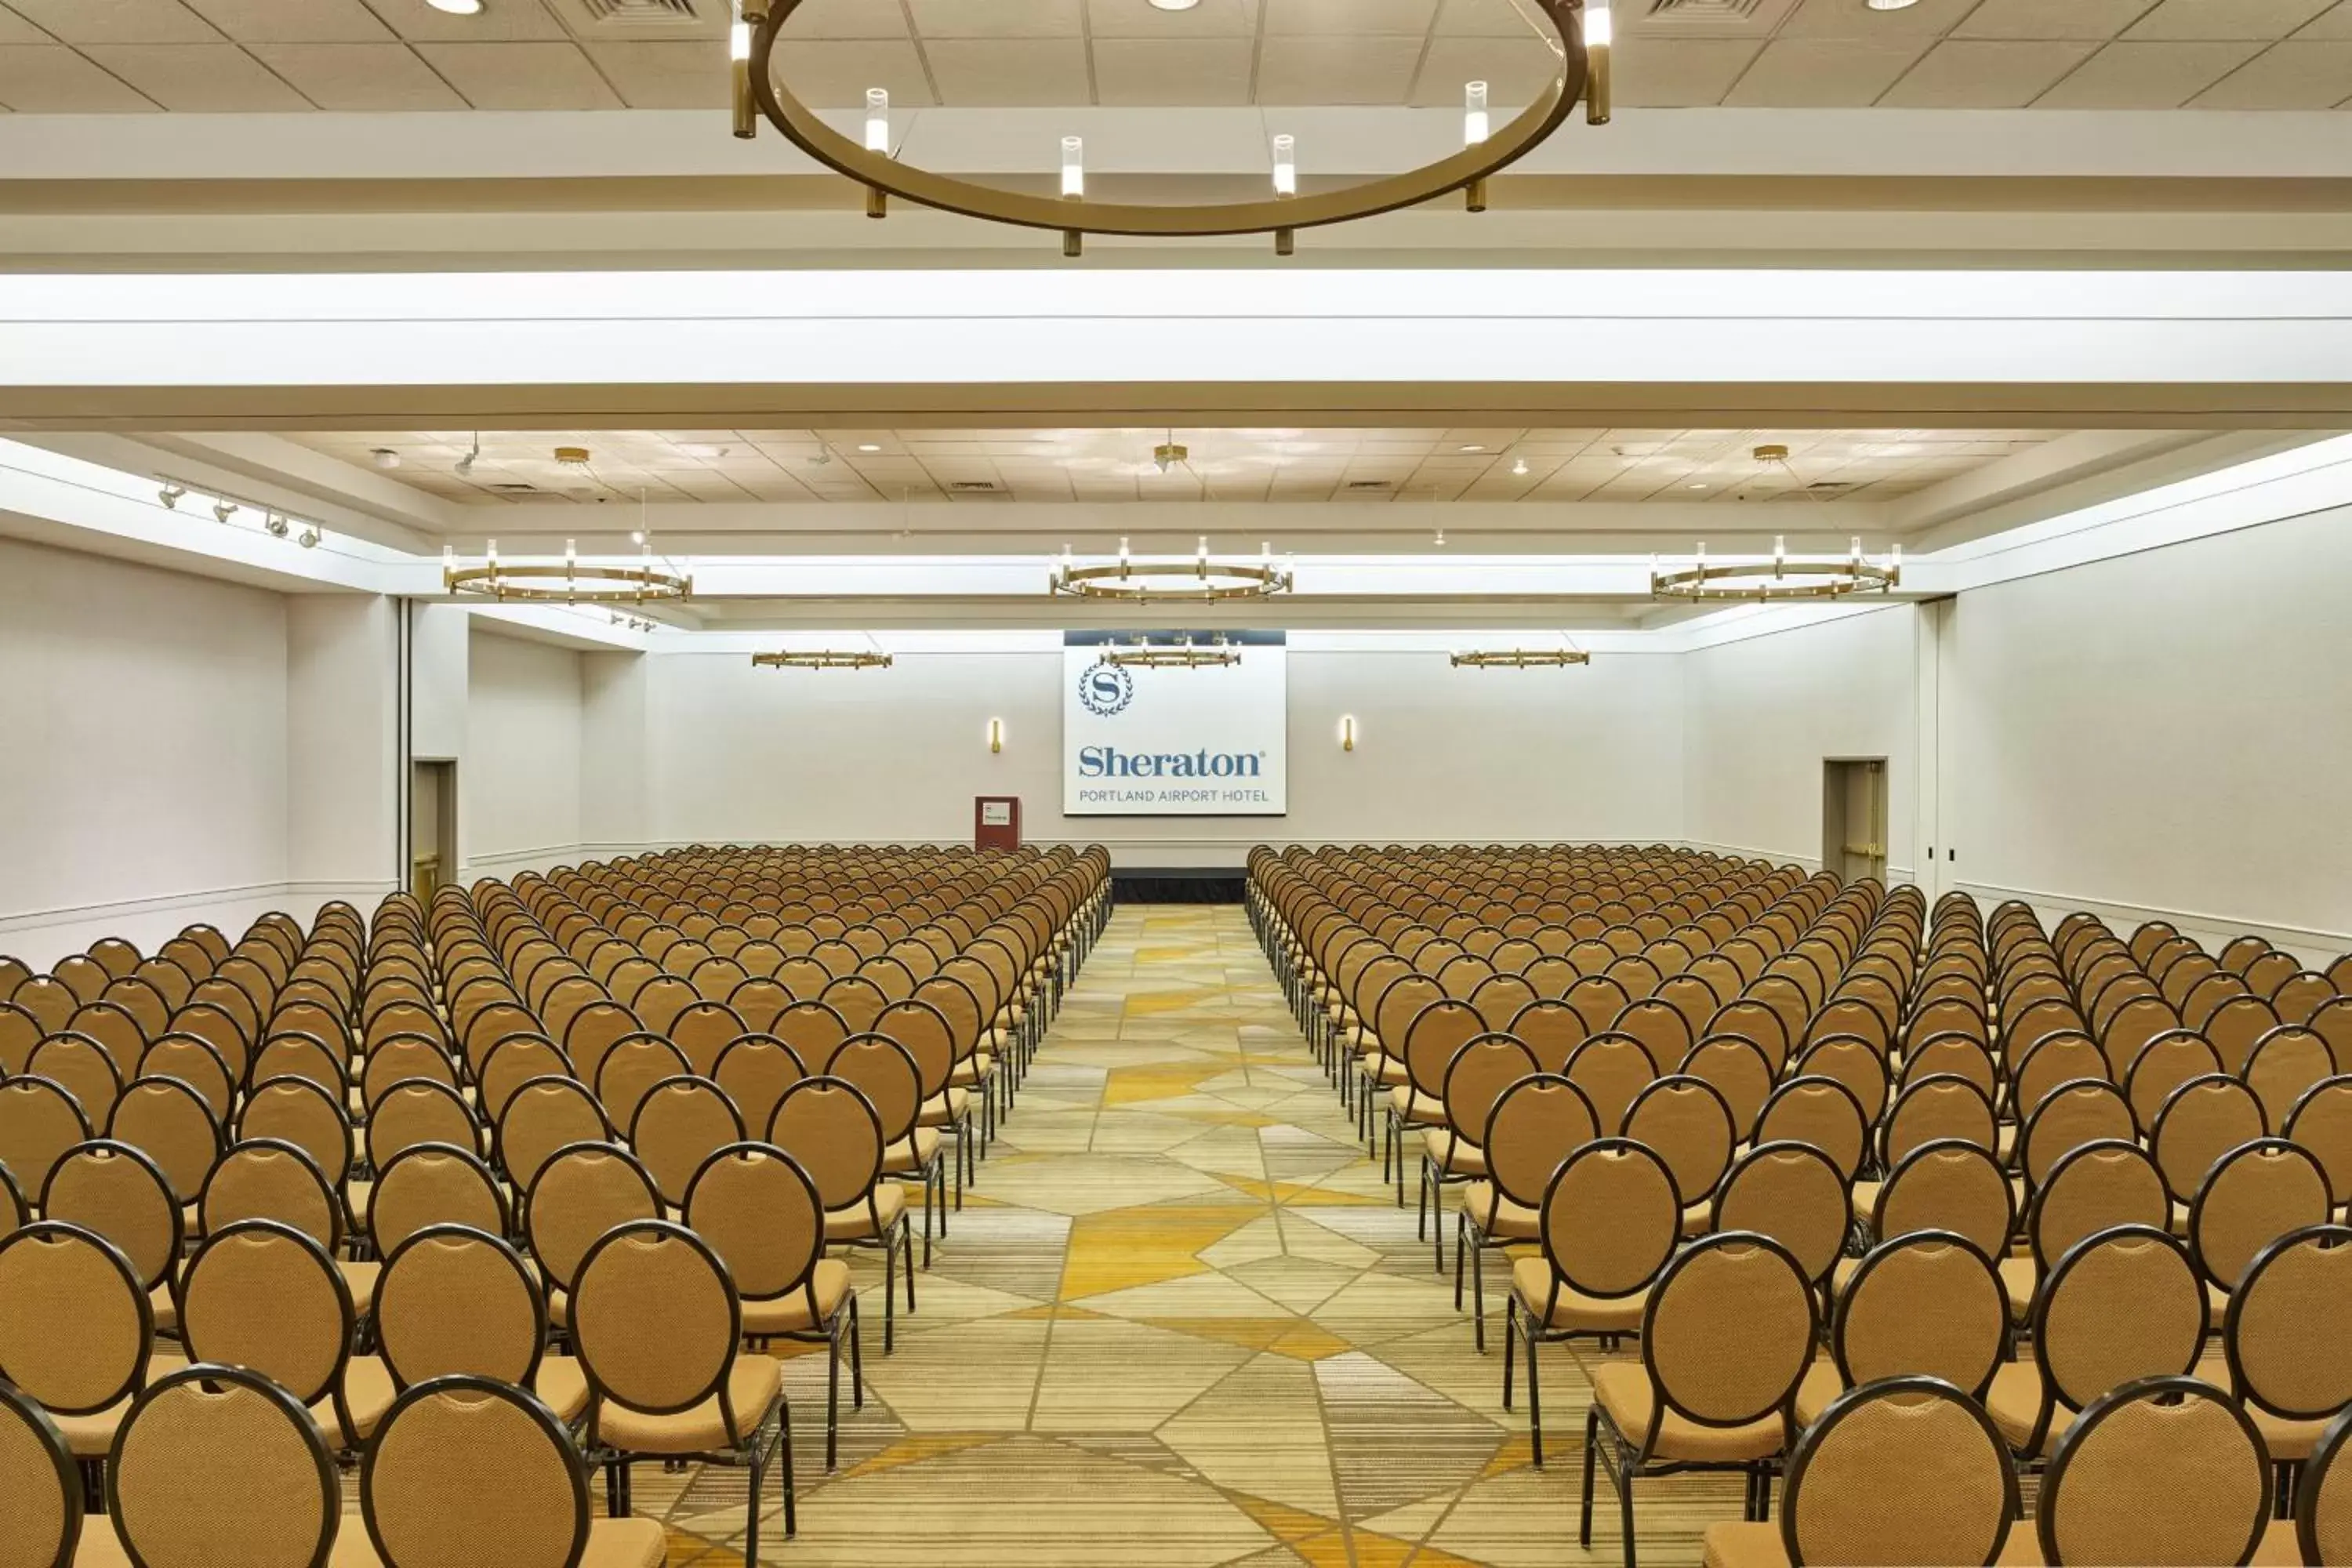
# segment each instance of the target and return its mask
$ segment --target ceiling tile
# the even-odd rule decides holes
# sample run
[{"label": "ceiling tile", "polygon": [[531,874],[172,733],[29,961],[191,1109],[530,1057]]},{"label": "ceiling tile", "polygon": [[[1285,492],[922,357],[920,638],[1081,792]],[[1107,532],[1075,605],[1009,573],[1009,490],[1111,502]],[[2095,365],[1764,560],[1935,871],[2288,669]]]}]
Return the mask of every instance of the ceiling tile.
[{"label": "ceiling tile", "polygon": [[2338,0],[2337,4],[2298,31],[2295,36],[2298,40],[2319,39],[2352,39],[2352,0]]},{"label": "ceiling tile", "polygon": [[2129,110],[2177,108],[2250,59],[2263,46],[2253,42],[2124,42],[2111,44],[2036,101],[2035,107],[2059,109]]},{"label": "ceiling tile", "polygon": [[2231,40],[2283,38],[2331,7],[2332,0],[2163,0],[2123,36],[2132,39]]},{"label": "ceiling tile", "polygon": [[[1802,0],[1777,32],[1779,37],[1837,37],[1873,42],[1885,42],[1906,37],[1933,38],[1943,35],[1971,10],[1977,0],[1920,0],[1906,8],[1892,12],[1871,10],[1864,0]],[[2040,0],[2044,5],[2062,5],[2065,0]]]},{"label": "ceiling tile", "polygon": [[1076,38],[1082,35],[1080,0],[985,0],[978,5],[970,0],[908,0],[917,34],[924,39],[981,37],[1005,38]]},{"label": "ceiling tile", "polygon": [[1402,101],[1410,88],[1423,45],[1420,37],[1364,36],[1346,38],[1267,37],[1262,47],[1258,83],[1258,101],[1269,105],[1328,105],[1391,104]]},{"label": "ceiling tile", "polygon": [[924,52],[944,103],[958,107],[1079,105],[1090,101],[1087,56],[1083,41],[1075,36],[1061,39],[953,39],[925,43]]},{"label": "ceiling tile", "polygon": [[2112,37],[2149,11],[2151,0],[1984,0],[1954,28],[1955,37],[2065,39],[2104,39]]},{"label": "ceiling tile", "polygon": [[2093,43],[1948,39],[1937,45],[1878,100],[1882,107],[1950,109],[2012,109],[2032,103],[2099,47]]},{"label": "ceiling tile", "polygon": [[416,46],[428,63],[477,110],[563,110],[620,108],[622,104],[578,47],[558,43],[491,42],[467,44],[428,43]]},{"label": "ceiling tile", "polygon": [[1489,83],[1490,102],[1497,108],[1529,104],[1555,76],[1555,57],[1531,41],[1489,37],[1443,37],[1429,42],[1410,102],[1424,106],[1460,106],[1465,82],[1481,79]]},{"label": "ceiling tile", "polygon": [[[10,9],[63,42],[145,44],[219,42],[222,35],[178,0],[11,0]],[[16,41],[4,26],[0,25],[0,41]]]},{"label": "ceiling tile", "polygon": [[358,42],[392,40],[393,35],[360,0],[189,0],[190,5],[227,36],[240,42]]},{"label": "ceiling tile", "polygon": [[52,42],[50,36],[4,5],[0,5],[0,45],[21,45]]},{"label": "ceiling tile", "polygon": [[158,108],[156,104],[71,49],[60,45],[0,46],[0,104],[18,113],[64,113],[143,111]]},{"label": "ceiling tile", "polygon": [[1172,38],[1211,37],[1254,37],[1258,27],[1258,0],[1202,0],[1189,11],[1170,12],[1129,0],[1087,0],[1087,25],[1093,38],[1123,37]]},{"label": "ceiling tile", "polygon": [[1100,103],[1109,106],[1172,105],[1242,105],[1250,102],[1254,41],[1244,38],[1096,38],[1094,45],[1095,79]]},{"label": "ceiling tile", "polygon": [[1928,47],[1928,40],[1922,38],[1895,43],[1873,43],[1832,39],[1777,40],[1767,46],[1727,97],[1726,103],[1741,107],[1864,107],[1881,96]]},{"label": "ceiling tile", "polygon": [[487,5],[483,12],[472,16],[460,16],[439,11],[423,0],[365,0],[371,9],[403,38],[415,41],[485,42],[497,41],[565,41],[570,36],[539,0],[509,0]]},{"label": "ceiling tile", "polygon": [[727,46],[720,40],[681,40],[588,45],[591,57],[629,108],[644,110],[725,109],[731,100]]},{"label": "ceiling tile", "polygon": [[1437,10],[1437,0],[1265,0],[1265,32],[1270,35],[1311,35],[1340,37],[1409,33],[1419,37],[1427,35]]},{"label": "ceiling tile", "polygon": [[2193,100],[2192,107],[2222,109],[2313,110],[2331,108],[2352,98],[2352,41],[2304,41],[2297,39],[2277,44],[2214,84]]},{"label": "ceiling tile", "polygon": [[1534,40],[1547,35],[1530,26],[1512,0],[1443,0],[1433,28],[1437,37],[1496,37]]},{"label": "ceiling tile", "polygon": [[1760,40],[1705,37],[1670,38],[1628,34],[1614,46],[1612,89],[1616,102],[1628,107],[1696,107],[1717,105],[1764,46]]},{"label": "ceiling tile", "polygon": [[879,86],[889,93],[893,110],[931,106],[935,101],[920,55],[911,40],[817,40],[777,52],[784,81],[803,101],[815,108],[856,108],[863,105],[866,90]]},{"label": "ceiling tile", "polygon": [[464,110],[466,102],[411,49],[400,44],[251,45],[249,52],[322,110],[344,112]]},{"label": "ceiling tile", "polygon": [[803,0],[784,26],[781,36],[790,44],[804,39],[903,39],[912,37],[902,0]]},{"label": "ceiling tile", "polygon": [[82,51],[91,59],[169,110],[194,112],[278,112],[307,110],[314,105],[244,50],[228,43],[210,45],[92,45]]}]

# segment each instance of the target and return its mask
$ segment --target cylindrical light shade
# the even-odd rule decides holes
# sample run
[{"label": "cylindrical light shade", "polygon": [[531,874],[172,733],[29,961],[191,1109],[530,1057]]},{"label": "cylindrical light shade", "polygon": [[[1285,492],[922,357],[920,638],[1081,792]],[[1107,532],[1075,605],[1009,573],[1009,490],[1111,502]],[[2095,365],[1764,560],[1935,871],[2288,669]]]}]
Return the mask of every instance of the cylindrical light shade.
[{"label": "cylindrical light shade", "polygon": [[889,97],[886,89],[873,88],[866,90],[864,145],[866,151],[887,155],[890,153]]},{"label": "cylindrical light shade", "polygon": [[1585,0],[1581,14],[1582,37],[1588,55],[1587,118],[1589,124],[1607,123],[1612,114],[1611,75],[1610,65],[1613,31],[1610,0]]},{"label": "cylindrical light shade", "polygon": [[1473,80],[1465,84],[1464,134],[1465,146],[1474,146],[1484,142],[1489,136],[1488,86],[1485,80]]},{"label": "cylindrical light shade", "polygon": [[1356,736],[1356,721],[1352,714],[1340,719],[1339,736],[1343,751],[1351,752],[1355,749]]},{"label": "cylindrical light shade", "polygon": [[1060,192],[1065,198],[1079,198],[1084,196],[1083,138],[1076,136],[1066,136],[1061,139],[1061,162]]},{"label": "cylindrical light shade", "polygon": [[1273,159],[1273,185],[1277,197],[1294,197],[1297,192],[1295,136],[1282,132],[1272,139]]}]

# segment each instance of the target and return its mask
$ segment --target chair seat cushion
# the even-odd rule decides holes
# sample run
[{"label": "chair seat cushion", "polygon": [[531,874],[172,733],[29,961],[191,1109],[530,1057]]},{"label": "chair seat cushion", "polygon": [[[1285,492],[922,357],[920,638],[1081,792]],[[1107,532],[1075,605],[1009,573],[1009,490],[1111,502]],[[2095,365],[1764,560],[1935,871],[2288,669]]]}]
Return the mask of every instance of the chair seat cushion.
[{"label": "chair seat cushion", "polygon": [[1622,1299],[1596,1299],[1582,1294],[1563,1282],[1556,1283],[1549,1259],[1542,1258],[1518,1259],[1512,1268],[1512,1288],[1522,1307],[1547,1330],[1588,1332],[1630,1332],[1639,1331],[1650,1291],[1646,1289]]},{"label": "chair seat cushion", "polygon": [[[1985,1410],[2012,1448],[2023,1452],[2032,1437],[2043,1399],[2043,1384],[2040,1367],[2031,1361],[2003,1363],[1997,1370],[1984,1402]],[[2072,1420],[2072,1414],[2063,1406],[2055,1406],[2050,1419],[2050,1427],[2036,1455],[2047,1452]]]},{"label": "chair seat cushion", "polygon": [[1540,1216],[1538,1211],[1525,1207],[1503,1197],[1490,1181],[1475,1181],[1463,1189],[1462,1207],[1480,1231],[1490,1239],[1521,1240],[1537,1238],[1540,1233]]},{"label": "chair seat cushion", "polygon": [[[1732,1463],[1763,1459],[1780,1452],[1784,1438],[1784,1424],[1777,1413],[1759,1420],[1730,1427],[1707,1426],[1668,1410],[1650,1452],[1658,1460]],[[1595,1401],[1628,1442],[1637,1447],[1650,1443],[1651,1425],[1658,1414],[1647,1371],[1636,1362],[1612,1362],[1596,1367],[1591,1376]]]},{"label": "chair seat cushion", "polygon": [[970,1096],[968,1089],[951,1086],[924,1103],[921,1110],[919,1125],[926,1128],[937,1128],[959,1124],[969,1112]]},{"label": "chair seat cushion", "polygon": [[2036,1268],[2032,1258],[2012,1257],[1999,1259],[1997,1269],[2006,1295],[2013,1321],[2021,1324],[2030,1319],[2037,1281]]},{"label": "chair seat cushion", "polygon": [[[2298,1462],[2308,1459],[2329,1418],[2301,1420],[2272,1415],[2252,1399],[2244,1399],[2242,1405],[2257,1428],[2273,1460],[2280,1462]],[[2195,1376],[2222,1389],[2235,1386],[2224,1354],[2216,1351],[2206,1353],[2193,1372]]]},{"label": "chair seat cushion", "polygon": [[1391,1111],[1408,1126],[1444,1126],[1446,1120],[1444,1102],[1414,1090],[1408,1081],[1404,1086],[1392,1089],[1389,1097]]},{"label": "chair seat cushion", "polygon": [[958,1063],[950,1076],[950,1085],[957,1088],[970,1089],[982,1086],[993,1075],[996,1058],[990,1052],[982,1051]]},{"label": "chair seat cushion", "polygon": [[1810,1426],[1846,1388],[1832,1359],[1821,1355],[1811,1364],[1800,1384],[1795,1404],[1799,1426]]},{"label": "chair seat cushion", "polygon": [[883,1169],[886,1173],[911,1173],[926,1169],[938,1158],[940,1142],[938,1128],[919,1126],[908,1136],[885,1149]]},{"label": "chair seat cushion", "polygon": [[352,1356],[347,1363],[344,1377],[344,1403],[351,1415],[352,1429],[344,1430],[331,1394],[310,1406],[330,1449],[356,1449],[370,1437],[397,1396],[388,1365],[378,1356]]},{"label": "chair seat cushion", "polygon": [[635,1411],[607,1399],[597,1414],[595,1436],[606,1445],[630,1453],[675,1456],[721,1452],[737,1447],[749,1439],[781,1396],[781,1365],[773,1358],[757,1355],[739,1355],[728,1374],[728,1396],[735,1416],[735,1429],[730,1432],[723,1417],[720,1400],[717,1395],[680,1413],[658,1415]]},{"label": "chair seat cushion", "polygon": [[[130,1568],[132,1560],[120,1540],[111,1520],[100,1514],[86,1518],[72,1562],[76,1568]],[[327,1558],[327,1568],[382,1568],[382,1560],[377,1553],[358,1514],[351,1514],[342,1522]],[[611,1568],[619,1568],[624,1561],[635,1567],[639,1559],[614,1559]],[[582,1568],[595,1560],[592,1554],[583,1560]],[[644,1561],[658,1563],[658,1557]]]},{"label": "chair seat cushion", "polygon": [[[1785,1568],[1790,1563],[1783,1543],[1778,1521],[1769,1523],[1726,1522],[1708,1525],[1704,1538],[1703,1568]],[[2034,1529],[2031,1521],[2013,1521],[2002,1550],[1995,1562],[2002,1568],[2029,1568],[2041,1563]],[[2289,1521],[2290,1555],[2273,1560],[2258,1553],[2254,1563],[2295,1563],[2300,1559],[2292,1553],[2292,1525]],[[2270,1533],[2278,1532],[2274,1523]]]},{"label": "chair seat cushion", "polygon": [[827,1212],[825,1218],[825,1236],[828,1242],[867,1239],[891,1228],[904,1214],[907,1194],[902,1184],[886,1180],[877,1184],[870,1207],[865,1201]]},{"label": "chair seat cushion", "polygon": [[373,1311],[377,1283],[382,1271],[382,1263],[377,1261],[357,1262],[345,1260],[338,1262],[336,1266],[352,1297],[354,1311],[363,1317]]},{"label": "chair seat cushion", "polygon": [[[75,1458],[102,1459],[109,1454],[115,1434],[127,1415],[134,1394],[93,1414],[79,1415],[51,1415]],[[151,1384],[187,1364],[184,1356],[169,1352],[152,1353],[145,1376]]]},{"label": "chair seat cushion", "polygon": [[1448,1128],[1432,1128],[1423,1131],[1422,1140],[1425,1152],[1443,1175],[1479,1177],[1488,1173],[1483,1150],[1461,1139]]},{"label": "chair seat cushion", "polygon": [[[742,1332],[749,1337],[810,1331],[835,1314],[851,1292],[852,1281],[849,1265],[838,1259],[824,1258],[816,1262],[809,1290],[795,1289],[780,1298],[769,1300],[748,1300],[741,1302]],[[816,1311],[813,1317],[809,1310],[809,1295],[815,1297]]]},{"label": "chair seat cushion", "polygon": [[542,1358],[534,1377],[534,1392],[562,1424],[570,1425],[585,1410],[590,1394],[585,1371],[576,1359],[549,1356]]}]

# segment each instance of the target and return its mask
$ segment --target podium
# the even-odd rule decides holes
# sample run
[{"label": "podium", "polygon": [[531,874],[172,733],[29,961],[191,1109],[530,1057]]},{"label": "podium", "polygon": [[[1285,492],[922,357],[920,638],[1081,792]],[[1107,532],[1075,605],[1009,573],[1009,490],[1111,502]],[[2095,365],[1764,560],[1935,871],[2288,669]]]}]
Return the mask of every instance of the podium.
[{"label": "podium", "polygon": [[1018,797],[976,796],[974,815],[974,845],[978,850],[1018,850],[1021,847],[1021,803]]}]

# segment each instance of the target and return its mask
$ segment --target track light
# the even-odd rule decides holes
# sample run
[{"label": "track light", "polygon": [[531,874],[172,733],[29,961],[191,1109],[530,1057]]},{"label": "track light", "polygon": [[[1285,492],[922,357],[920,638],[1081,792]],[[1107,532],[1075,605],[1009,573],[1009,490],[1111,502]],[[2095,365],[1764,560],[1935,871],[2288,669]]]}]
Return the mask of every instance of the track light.
[{"label": "track light", "polygon": [[[265,517],[264,530],[272,537],[281,539],[287,538],[291,531],[289,520],[280,513],[271,512]],[[220,521],[226,521],[226,517],[223,516]],[[219,508],[215,510],[219,516]]]},{"label": "track light", "polygon": [[167,510],[176,510],[177,501],[187,493],[184,486],[167,483],[158,490],[158,500]]},{"label": "track light", "polygon": [[315,548],[320,542],[322,535],[316,524],[307,524],[298,539],[299,545],[305,550]]},{"label": "track light", "polygon": [[239,509],[236,502],[222,498],[215,500],[212,510],[216,521],[224,524],[227,523]]},{"label": "track light", "polygon": [[455,466],[455,472],[461,478],[469,478],[480,456],[479,433],[475,431],[470,450],[459,458]]}]

